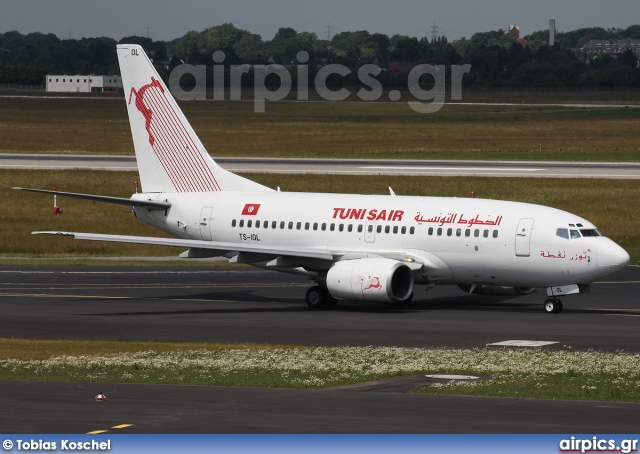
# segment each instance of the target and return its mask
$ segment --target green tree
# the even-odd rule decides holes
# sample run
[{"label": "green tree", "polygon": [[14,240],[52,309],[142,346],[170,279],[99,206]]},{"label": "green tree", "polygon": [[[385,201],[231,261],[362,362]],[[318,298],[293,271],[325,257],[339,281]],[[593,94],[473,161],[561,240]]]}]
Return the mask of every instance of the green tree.
[{"label": "green tree", "polygon": [[633,51],[629,49],[628,49],[618,57],[618,60],[621,65],[626,66],[633,68],[635,68],[637,64],[638,61]]},{"label": "green tree", "polygon": [[417,38],[400,35],[394,35],[390,41],[390,49],[391,53],[390,58],[394,60],[408,62],[416,62],[422,58],[422,47]]},{"label": "green tree", "polygon": [[161,41],[157,43],[155,52],[154,53],[154,61],[168,61],[169,59],[167,52],[166,46],[165,46],[164,42]]},{"label": "green tree", "polygon": [[285,40],[296,37],[297,33],[294,29],[290,27],[285,27],[287,28],[280,28],[274,37],[274,40]]}]

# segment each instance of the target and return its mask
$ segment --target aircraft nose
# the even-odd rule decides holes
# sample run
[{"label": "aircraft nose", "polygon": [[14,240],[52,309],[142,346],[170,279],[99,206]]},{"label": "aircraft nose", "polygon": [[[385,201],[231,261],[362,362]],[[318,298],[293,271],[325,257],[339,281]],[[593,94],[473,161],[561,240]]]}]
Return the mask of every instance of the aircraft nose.
[{"label": "aircraft nose", "polygon": [[598,247],[597,256],[597,262],[599,271],[602,276],[606,276],[613,273],[626,266],[630,261],[630,257],[628,253],[614,242],[607,238],[603,238]]}]

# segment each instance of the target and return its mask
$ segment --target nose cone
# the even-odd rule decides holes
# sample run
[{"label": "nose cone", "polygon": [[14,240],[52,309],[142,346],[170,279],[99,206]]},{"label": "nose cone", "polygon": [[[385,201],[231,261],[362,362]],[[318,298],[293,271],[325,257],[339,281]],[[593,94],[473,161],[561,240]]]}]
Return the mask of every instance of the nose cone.
[{"label": "nose cone", "polygon": [[614,242],[607,238],[603,238],[598,247],[597,256],[597,262],[599,271],[602,276],[607,276],[625,267],[630,261],[630,257],[628,253]]}]

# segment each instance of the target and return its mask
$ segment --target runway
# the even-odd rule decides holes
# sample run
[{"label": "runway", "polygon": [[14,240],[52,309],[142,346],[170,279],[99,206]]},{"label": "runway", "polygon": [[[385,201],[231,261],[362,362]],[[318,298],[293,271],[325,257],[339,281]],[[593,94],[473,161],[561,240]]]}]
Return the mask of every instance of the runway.
[{"label": "runway", "polygon": [[[228,170],[240,173],[321,174],[370,175],[456,176],[479,176],[545,178],[589,178],[634,179],[640,178],[640,163],[603,163],[484,161],[367,160],[260,158],[215,158],[220,165]],[[0,169],[43,169],[47,170],[80,169],[136,171],[137,165],[133,156],[124,156],[28,154],[0,154]]]},{"label": "runway", "polygon": [[[640,334],[637,329],[639,270],[633,266],[591,287],[593,292],[565,299],[565,310],[560,314],[543,313],[541,292],[525,296],[468,296],[454,287],[438,288],[428,293],[416,292],[416,300],[410,305],[343,303],[334,311],[310,311],[302,301],[308,282],[303,278],[242,267],[213,266],[164,268],[70,267],[5,267],[0,273],[1,334],[23,338],[140,339],[275,343],[310,345],[381,345],[472,348],[503,340],[522,339],[557,342],[545,348],[561,348],[640,351]],[[635,433],[639,404],[407,394],[408,390],[424,382],[424,376],[400,378],[359,387],[318,390],[258,389],[156,385],[63,383],[0,381],[0,423],[5,433],[82,433],[103,430],[113,433]],[[100,390],[108,396],[108,401],[98,405],[92,398]]]},{"label": "runway", "polygon": [[640,315],[640,302],[637,297],[640,286],[640,269],[630,266],[615,276],[594,284],[590,293],[563,298],[565,310],[557,315],[544,313],[542,306],[546,293],[541,290],[526,296],[507,295],[491,296],[467,295],[454,286],[439,287],[429,292],[417,286],[413,303],[406,305],[342,302],[332,311],[310,311],[304,303],[305,292],[311,284],[306,278],[245,267],[215,266],[199,268],[109,267],[5,267],[0,273],[1,320],[0,331],[3,337],[93,339],[144,339],[186,341],[273,343],[298,345],[440,347],[467,348],[483,347],[488,344],[517,339],[556,342],[555,347],[567,346],[575,349],[620,350],[640,352],[640,332],[637,328]]},{"label": "runway", "polygon": [[[1,380],[0,385],[0,421],[3,433],[84,433],[103,431],[108,434],[151,433],[434,433],[637,433],[637,418],[640,403],[614,403],[410,394],[386,391],[261,389],[156,385],[25,382]],[[92,397],[101,390],[108,397],[106,402],[96,403]]]},{"label": "runway", "polygon": [[[561,348],[640,351],[638,287],[640,270],[631,266],[610,278],[594,284],[591,293],[565,298],[565,310],[559,314],[544,314],[542,291],[526,296],[468,296],[455,287],[439,287],[428,293],[418,290],[411,305],[342,303],[333,311],[310,311],[302,301],[309,282],[304,278],[243,267],[204,265],[196,268],[174,267],[4,267],[0,272],[0,333],[6,338],[139,339],[316,345],[448,347],[472,348],[507,340],[522,339],[555,342],[544,348]],[[114,433],[635,433],[639,404],[407,394],[410,389],[425,382],[423,375],[353,387],[319,390],[258,389],[183,386],[0,381],[0,423],[4,433],[84,433],[103,430]],[[109,400],[97,405],[92,397],[102,390]]]}]

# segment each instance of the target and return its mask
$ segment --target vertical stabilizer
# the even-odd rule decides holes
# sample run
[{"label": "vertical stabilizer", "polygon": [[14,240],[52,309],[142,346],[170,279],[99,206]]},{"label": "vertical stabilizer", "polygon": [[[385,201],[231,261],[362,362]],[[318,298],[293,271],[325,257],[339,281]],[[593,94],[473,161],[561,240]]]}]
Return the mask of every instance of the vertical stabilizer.
[{"label": "vertical stabilizer", "polygon": [[179,192],[254,191],[271,191],[271,189],[236,175],[223,169],[213,161],[140,45],[125,44],[116,46],[136,156],[142,187],[145,192]]}]

